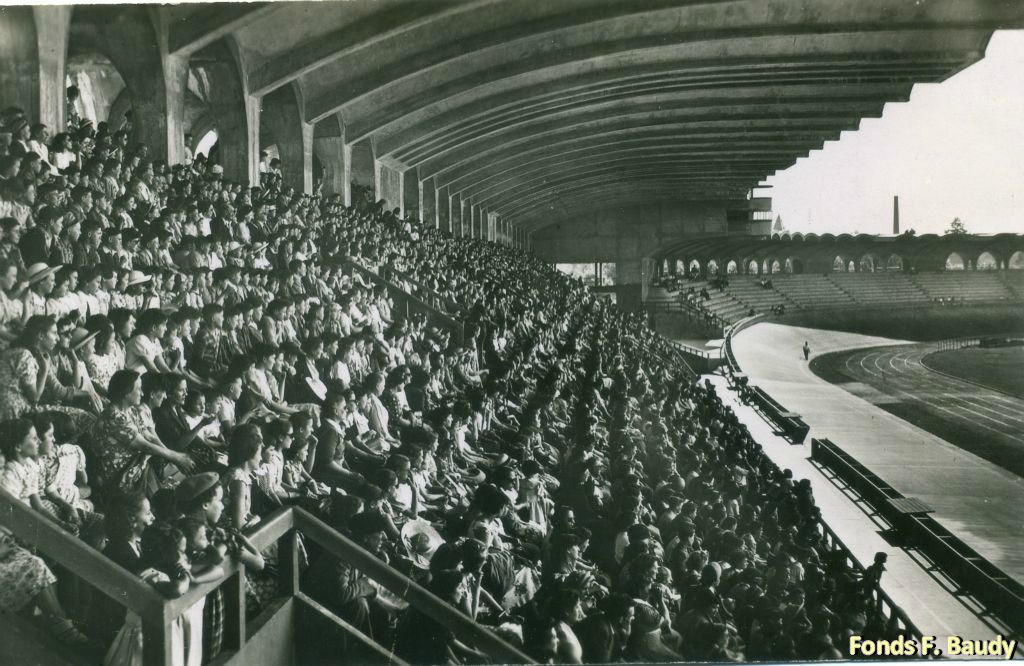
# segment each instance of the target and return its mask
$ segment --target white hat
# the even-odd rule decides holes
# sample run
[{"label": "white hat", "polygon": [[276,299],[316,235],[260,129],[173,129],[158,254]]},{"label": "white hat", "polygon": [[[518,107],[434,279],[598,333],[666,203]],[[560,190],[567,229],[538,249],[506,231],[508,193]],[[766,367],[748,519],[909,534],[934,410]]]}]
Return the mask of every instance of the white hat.
[{"label": "white hat", "polygon": [[133,270],[130,274],[127,282],[126,287],[142,284],[151,281],[151,276],[143,273],[141,271]]},{"label": "white hat", "polygon": [[47,264],[43,262],[32,264],[26,271],[26,280],[29,285],[35,284],[36,283],[55,273],[59,269],[56,267],[51,267]]},{"label": "white hat", "polygon": [[429,569],[430,560],[436,551],[445,541],[433,526],[423,519],[417,518],[406,523],[401,530],[402,539],[410,555],[411,560],[414,565],[423,569]]}]

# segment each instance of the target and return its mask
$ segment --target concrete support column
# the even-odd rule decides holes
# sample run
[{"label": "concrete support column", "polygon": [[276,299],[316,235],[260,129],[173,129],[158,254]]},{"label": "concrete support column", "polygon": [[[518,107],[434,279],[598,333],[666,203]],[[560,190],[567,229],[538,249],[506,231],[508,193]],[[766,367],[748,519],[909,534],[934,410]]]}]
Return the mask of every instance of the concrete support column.
[{"label": "concrete support column", "polygon": [[423,218],[422,211],[422,205],[420,201],[420,190],[419,183],[415,169],[408,169],[401,172],[402,194],[402,206],[403,216],[409,215],[422,222]]},{"label": "concrete support column", "polygon": [[446,187],[436,191],[437,205],[437,228],[443,231],[451,232],[451,198],[448,194],[448,188]]},{"label": "concrete support column", "polygon": [[437,228],[439,225],[439,216],[437,202],[437,190],[435,189],[433,179],[429,179],[425,181],[418,181],[420,218],[422,223],[426,226]]},{"label": "concrete support column", "polygon": [[308,193],[312,191],[312,159],[314,126],[304,121],[301,99],[297,86],[287,85],[275,90],[263,98],[260,132],[262,146],[276,145],[280,161],[284,184]]},{"label": "concrete support column", "polygon": [[353,172],[352,167],[353,153],[351,145],[345,143],[343,146],[343,156],[345,179],[342,192],[343,192],[345,206],[352,206],[352,192]]},{"label": "concrete support column", "polygon": [[[260,178],[259,166],[260,156],[260,135],[262,103],[262,97],[246,94],[244,100],[247,138],[246,145],[247,156],[246,163],[246,169],[250,186],[258,185]],[[227,166],[224,171],[227,172]]]},{"label": "concrete support column", "polygon": [[384,200],[387,210],[402,209],[402,174],[375,159],[375,189],[377,201]]},{"label": "concrete support column", "polygon": [[[348,171],[345,156],[345,147],[343,137],[321,137],[317,139],[314,135],[313,144],[315,154],[324,169],[324,185],[323,190],[325,194],[345,194],[345,190],[348,189]],[[346,200],[350,200],[351,195],[349,190]]]},{"label": "concrete support column", "polygon": [[457,237],[461,236],[461,195],[457,193],[449,196],[450,226],[450,230],[453,237]]},{"label": "concrete support column", "polygon": [[4,99],[3,106],[18,106],[24,110],[28,118],[33,119],[40,115],[40,95],[38,41],[33,8],[29,6],[9,6],[0,11],[0,98]]},{"label": "concrete support column", "polygon": [[130,96],[134,120],[135,140],[147,144],[152,159],[165,160],[170,164],[180,163],[184,156],[184,118],[188,71],[188,57],[170,54],[167,44],[167,31],[164,26],[154,25],[150,11],[146,7],[121,5],[96,8],[93,14],[95,21],[92,25],[104,50],[123,78]]},{"label": "concrete support column", "polygon": [[369,187],[374,189],[375,201],[380,199],[376,189],[377,180],[375,163],[370,142],[368,140],[355,144],[346,144],[346,150],[349,156],[348,161],[350,174],[349,185],[354,186]]},{"label": "concrete support column", "polygon": [[73,7],[69,5],[50,5],[32,7],[36,26],[37,49],[39,66],[38,71],[39,103],[37,116],[40,122],[48,126],[53,134],[64,130],[66,122],[65,113],[65,72],[68,40]]},{"label": "concrete support column", "polygon": [[[238,63],[226,45],[218,45],[207,48],[206,55],[212,60],[203,66],[209,79],[208,116],[210,120],[209,124],[192,125],[189,129],[197,140],[208,130],[215,129],[217,136],[217,148],[218,162],[224,169],[225,178],[232,181],[249,183],[256,172],[250,173],[250,167],[258,164],[259,145],[249,145],[254,140],[258,143],[258,120],[255,126],[257,132],[250,132],[250,121],[246,104],[246,96],[242,82]],[[117,100],[111,108],[111,120],[116,122],[118,112],[123,116]]]},{"label": "concrete support column", "polygon": [[463,200],[460,193],[458,203],[459,204],[458,211],[459,221],[458,225],[459,231],[459,236],[468,236],[467,227],[469,226],[470,218],[469,212],[467,212],[468,202]]}]

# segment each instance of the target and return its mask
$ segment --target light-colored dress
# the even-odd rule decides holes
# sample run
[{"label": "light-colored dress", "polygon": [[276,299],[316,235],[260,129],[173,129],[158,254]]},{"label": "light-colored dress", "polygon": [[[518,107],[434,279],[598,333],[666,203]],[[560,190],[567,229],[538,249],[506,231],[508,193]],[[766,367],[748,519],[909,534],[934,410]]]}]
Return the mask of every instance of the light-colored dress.
[{"label": "light-colored dress", "polygon": [[92,502],[81,497],[81,490],[76,482],[78,473],[85,470],[86,460],[84,451],[79,446],[72,444],[62,444],[56,446],[51,456],[41,460],[42,480],[43,489],[48,494],[55,495],[77,509],[93,510]]}]

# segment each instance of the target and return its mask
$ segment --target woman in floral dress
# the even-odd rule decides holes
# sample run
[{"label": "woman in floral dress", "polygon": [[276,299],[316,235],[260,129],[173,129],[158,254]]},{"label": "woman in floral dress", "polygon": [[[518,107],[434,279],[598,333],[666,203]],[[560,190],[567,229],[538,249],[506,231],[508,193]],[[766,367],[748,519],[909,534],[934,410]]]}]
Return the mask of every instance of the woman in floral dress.
[{"label": "woman in floral dress", "polygon": [[[38,609],[42,621],[58,640],[79,648],[90,646],[88,639],[76,629],[61,605],[56,590],[57,578],[41,558],[34,555],[20,544],[8,530],[0,525],[0,611],[33,616]],[[17,433],[12,430],[13,422],[5,422],[2,428],[4,441],[14,441]],[[0,468],[7,468],[6,456],[0,449]]]},{"label": "woman in floral dress", "polygon": [[50,356],[58,343],[57,322],[52,316],[36,315],[30,317],[15,346],[0,353],[0,419],[13,419],[35,411],[59,411],[70,417],[78,429],[86,429],[95,418],[83,410],[61,404],[75,400],[89,400],[90,396],[83,390],[66,387],[58,380]]},{"label": "woman in floral dress", "polygon": [[152,459],[157,458],[175,465],[186,475],[192,472],[193,464],[187,455],[169,449],[147,432],[140,430],[135,411],[141,401],[141,380],[138,374],[130,370],[120,370],[112,377],[107,392],[110,403],[88,434],[87,441],[89,457],[94,469],[97,487],[107,491],[123,493],[142,492],[148,495],[155,491],[159,484],[159,476]]}]

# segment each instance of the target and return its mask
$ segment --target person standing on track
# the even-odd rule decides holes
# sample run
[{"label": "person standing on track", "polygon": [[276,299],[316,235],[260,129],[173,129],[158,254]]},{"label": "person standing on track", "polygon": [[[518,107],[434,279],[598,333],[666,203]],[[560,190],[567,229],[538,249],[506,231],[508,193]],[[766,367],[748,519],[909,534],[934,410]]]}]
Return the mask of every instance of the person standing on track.
[{"label": "person standing on track", "polygon": [[803,354],[805,361],[809,360],[810,351],[810,347],[808,341],[805,341],[802,348]]}]

